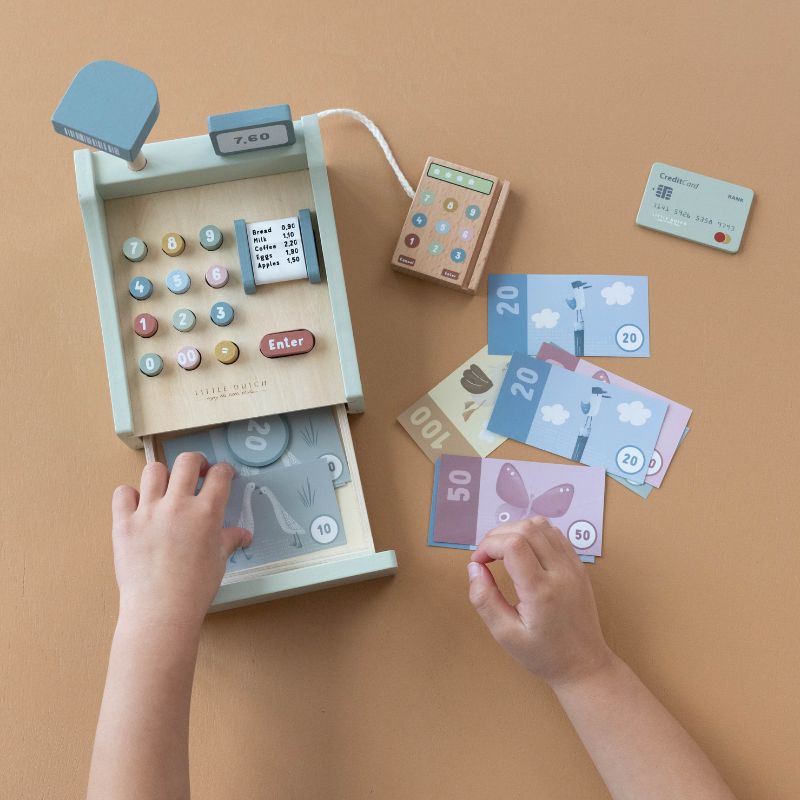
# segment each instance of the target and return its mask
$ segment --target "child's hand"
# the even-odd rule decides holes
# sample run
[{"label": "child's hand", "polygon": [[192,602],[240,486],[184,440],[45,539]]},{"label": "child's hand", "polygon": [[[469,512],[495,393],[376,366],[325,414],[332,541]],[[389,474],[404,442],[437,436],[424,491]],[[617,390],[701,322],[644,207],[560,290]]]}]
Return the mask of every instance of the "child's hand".
[{"label": "child's hand", "polygon": [[[543,517],[504,524],[488,534],[473,554],[468,567],[470,582],[469,590],[470,600],[499,644],[527,668],[555,686],[579,679],[611,663],[612,655],[602,635],[590,581],[584,566],[565,537]],[[519,601],[516,606],[510,605],[499,590],[487,564],[502,559],[513,582]]]},{"label": "child's hand", "polygon": [[[120,594],[120,613],[141,623],[199,626],[220,584],[228,557],[240,546],[248,546],[252,540],[252,533],[242,528],[222,528],[223,517],[234,471],[228,463],[210,466],[200,453],[183,453],[176,459],[171,476],[164,464],[152,462],[143,468],[139,493],[130,486],[117,487],[112,499],[114,561]],[[196,485],[201,474],[205,476],[202,490],[195,496]]]}]

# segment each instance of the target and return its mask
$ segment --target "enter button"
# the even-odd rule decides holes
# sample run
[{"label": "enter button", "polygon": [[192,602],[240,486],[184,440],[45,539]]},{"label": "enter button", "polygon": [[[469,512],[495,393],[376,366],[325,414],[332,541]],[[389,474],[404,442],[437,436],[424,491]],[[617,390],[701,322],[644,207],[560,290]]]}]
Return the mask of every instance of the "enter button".
[{"label": "enter button", "polygon": [[309,330],[303,329],[266,334],[260,341],[260,351],[266,358],[277,358],[302,354],[310,352],[315,347],[315,337]]}]

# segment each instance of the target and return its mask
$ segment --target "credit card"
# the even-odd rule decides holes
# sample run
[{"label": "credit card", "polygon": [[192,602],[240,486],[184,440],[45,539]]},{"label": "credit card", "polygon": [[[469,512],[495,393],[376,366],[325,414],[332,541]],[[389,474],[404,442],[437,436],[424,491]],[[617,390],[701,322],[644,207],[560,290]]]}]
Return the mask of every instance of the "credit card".
[{"label": "credit card", "polygon": [[500,525],[535,516],[544,516],[568,538],[579,555],[601,556],[602,548],[605,472],[601,468],[522,461],[507,461],[466,456],[444,455],[436,463],[429,532],[429,545],[474,549],[488,532]]},{"label": "credit card", "polygon": [[636,220],[638,225],[656,230],[724,251],[734,253],[739,251],[754,195],[752,189],[658,162],[652,166]]}]

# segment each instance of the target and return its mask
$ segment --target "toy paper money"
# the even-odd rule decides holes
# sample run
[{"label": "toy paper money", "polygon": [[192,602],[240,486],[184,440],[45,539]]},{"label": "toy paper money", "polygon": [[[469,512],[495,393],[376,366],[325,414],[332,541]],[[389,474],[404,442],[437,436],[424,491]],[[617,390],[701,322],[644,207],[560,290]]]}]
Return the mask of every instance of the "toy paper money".
[{"label": "toy paper money", "polygon": [[644,276],[491,274],[488,281],[488,326],[489,354],[510,354],[516,352],[535,354],[543,343],[552,342],[574,355],[644,357],[650,354],[648,279]]},{"label": "toy paper money", "polygon": [[[207,430],[163,440],[163,450],[169,469],[180,452],[195,451],[203,453],[210,464],[225,462],[230,463],[244,477],[260,474],[303,463],[309,463],[321,459],[327,464],[335,486],[342,486],[350,481],[349,469],[333,413],[330,408],[320,408],[231,423]],[[262,466],[253,466],[269,458],[275,457],[272,463]]]},{"label": "toy paper money", "polygon": [[434,462],[443,454],[477,455],[484,456],[496,449],[506,438],[486,429],[509,360],[509,356],[490,356],[484,347],[445,378],[400,415],[397,419],[430,460]]},{"label": "toy paper money", "polygon": [[512,357],[489,423],[492,431],[584,464],[602,467],[610,473],[626,478],[635,484],[643,483],[668,406],[666,400],[650,395],[646,395],[577,374],[527,355],[516,353]]},{"label": "toy paper money", "polygon": [[474,549],[488,532],[499,525],[537,515],[547,517],[569,540],[578,553],[587,556],[601,556],[602,549],[605,473],[603,468],[446,455],[436,462],[429,531],[429,544]]},{"label": "toy paper money", "polygon": [[677,449],[688,430],[687,426],[693,410],[685,406],[670,400],[616,374],[602,369],[592,363],[574,356],[552,343],[545,343],[538,351],[536,358],[569,370],[606,383],[613,387],[618,386],[663,400],[667,403],[667,410],[646,474],[645,483],[655,487],[660,487]]},{"label": "toy paper money", "polygon": [[346,537],[329,469],[324,461],[315,460],[307,464],[301,464],[245,477],[235,475],[225,513],[225,525],[244,527],[253,532],[253,542],[250,547],[238,550],[230,557],[226,570],[227,575],[270,563],[314,552],[333,546],[346,545]]}]

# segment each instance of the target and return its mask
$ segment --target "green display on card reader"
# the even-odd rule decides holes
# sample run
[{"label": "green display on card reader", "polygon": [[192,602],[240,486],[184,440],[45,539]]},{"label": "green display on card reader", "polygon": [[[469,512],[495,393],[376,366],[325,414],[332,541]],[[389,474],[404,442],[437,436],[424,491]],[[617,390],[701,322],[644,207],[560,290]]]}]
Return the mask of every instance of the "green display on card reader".
[{"label": "green display on card reader", "polygon": [[427,173],[428,176],[452,184],[474,190],[486,195],[491,193],[494,183],[493,181],[434,163],[431,163]]}]

